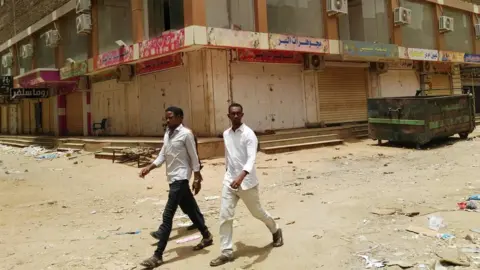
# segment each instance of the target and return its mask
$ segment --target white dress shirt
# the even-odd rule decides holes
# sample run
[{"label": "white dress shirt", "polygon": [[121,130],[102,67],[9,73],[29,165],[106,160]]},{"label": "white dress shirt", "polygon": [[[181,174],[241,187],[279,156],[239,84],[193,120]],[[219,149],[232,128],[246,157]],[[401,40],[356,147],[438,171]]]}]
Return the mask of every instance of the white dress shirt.
[{"label": "white dress shirt", "polygon": [[171,138],[169,135],[169,129],[167,129],[164,138],[162,147],[159,155],[153,163],[158,167],[166,161],[166,173],[169,184],[179,180],[189,180],[192,174],[192,170],[196,172],[200,171],[200,165],[195,142],[194,136],[191,130],[180,124],[173,132]]},{"label": "white dress shirt", "polygon": [[257,151],[258,140],[253,130],[244,124],[243,124],[235,131],[231,128],[226,130],[223,135],[225,147],[226,171],[224,179],[224,185],[230,186],[233,181],[239,176],[242,171],[246,171],[248,173],[241,185],[241,190],[247,190],[257,186],[258,184],[258,180],[256,174],[255,162]]}]

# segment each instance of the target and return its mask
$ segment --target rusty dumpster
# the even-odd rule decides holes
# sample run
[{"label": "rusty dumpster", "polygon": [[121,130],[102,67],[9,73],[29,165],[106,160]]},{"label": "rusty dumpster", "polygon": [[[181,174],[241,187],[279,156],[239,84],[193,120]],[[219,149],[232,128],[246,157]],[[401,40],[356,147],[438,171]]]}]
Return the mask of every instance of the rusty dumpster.
[{"label": "rusty dumpster", "polygon": [[474,99],[472,95],[452,95],[450,96],[425,96],[374,98],[368,99],[368,123],[369,137],[380,142],[383,140],[392,142],[409,143],[414,143],[418,148],[434,139],[449,137],[458,133],[462,139],[466,139],[475,128]]}]

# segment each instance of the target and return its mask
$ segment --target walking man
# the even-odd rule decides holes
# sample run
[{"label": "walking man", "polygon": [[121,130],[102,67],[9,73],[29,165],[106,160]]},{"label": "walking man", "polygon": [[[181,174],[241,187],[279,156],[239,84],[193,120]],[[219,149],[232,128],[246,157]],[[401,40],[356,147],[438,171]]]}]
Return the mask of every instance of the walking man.
[{"label": "walking man", "polygon": [[213,237],[206,226],[204,218],[189,187],[189,179],[194,171],[194,180],[192,188],[196,196],[201,188],[202,177],[200,171],[200,165],[194,137],[192,131],[182,125],[183,119],[183,110],[177,107],[168,107],[165,113],[168,128],[165,133],[163,146],[158,157],[152,164],[145,168],[140,173],[140,177],[144,178],[148,174],[154,169],[166,162],[166,173],[168,182],[170,187],[168,200],[163,215],[163,222],[157,231],[151,233],[151,236],[158,240],[157,249],[152,257],[142,262],[141,265],[149,269],[157,268],[164,263],[162,258],[171,233],[173,220],[176,211],[179,206],[188,216],[201,233],[203,238],[199,244],[193,250],[200,250],[213,244]]},{"label": "walking man", "polygon": [[233,247],[232,240],[234,212],[239,198],[243,201],[253,216],[263,222],[271,232],[273,237],[273,247],[279,247],[283,245],[283,240],[282,231],[268,212],[263,209],[260,202],[258,185],[259,183],[256,175],[255,162],[256,157],[258,140],[252,129],[242,123],[243,112],[243,108],[239,103],[234,103],[229,106],[228,116],[231,122],[231,128],[227,129],[223,134],[225,147],[226,165],[226,171],[223,183],[221,207],[220,212],[220,227],[221,255],[210,262],[210,266],[214,267],[222,265],[233,260]]}]

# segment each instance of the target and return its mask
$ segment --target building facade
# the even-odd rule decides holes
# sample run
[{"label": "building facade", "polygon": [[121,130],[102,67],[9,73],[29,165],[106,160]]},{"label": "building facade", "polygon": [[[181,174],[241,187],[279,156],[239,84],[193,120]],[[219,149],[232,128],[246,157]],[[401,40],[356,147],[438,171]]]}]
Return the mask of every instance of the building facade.
[{"label": "building facade", "polygon": [[175,104],[185,109],[185,123],[200,136],[218,136],[229,124],[226,114],[229,102],[244,104],[246,122],[257,132],[362,122],[367,121],[366,98],[382,96],[412,96],[420,90],[429,95],[442,95],[460,93],[462,88],[460,71],[463,66],[475,66],[480,60],[480,43],[477,39],[479,6],[471,1],[399,0],[58,0],[28,1],[6,0],[0,8],[0,74],[14,76],[15,87],[49,89],[49,96],[33,97],[0,98],[0,134],[36,134],[66,136],[93,136],[92,125],[106,119],[105,135],[126,136],[162,136],[164,132],[164,109]]}]

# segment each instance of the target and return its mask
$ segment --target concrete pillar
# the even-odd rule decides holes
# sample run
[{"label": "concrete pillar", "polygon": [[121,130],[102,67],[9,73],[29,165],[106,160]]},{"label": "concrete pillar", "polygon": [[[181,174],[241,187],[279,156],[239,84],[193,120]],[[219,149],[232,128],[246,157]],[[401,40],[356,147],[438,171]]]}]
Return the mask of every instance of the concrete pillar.
[{"label": "concrete pillar", "polygon": [[187,27],[192,25],[205,26],[206,26],[206,11],[205,0],[184,0],[184,26]]},{"label": "concrete pillar", "polygon": [[62,136],[66,135],[67,128],[66,113],[66,96],[64,95],[58,95],[55,100],[57,101],[57,103],[55,107],[57,108],[57,123],[55,126],[57,127],[57,131],[55,132],[57,136]]},{"label": "concrete pillar", "polygon": [[143,41],[145,37],[144,32],[144,15],[143,4],[143,0],[131,0],[132,24],[132,31],[134,44]]},{"label": "concrete pillar", "polygon": [[257,32],[268,33],[268,29],[267,10],[267,0],[254,0],[255,20],[255,29]]}]

